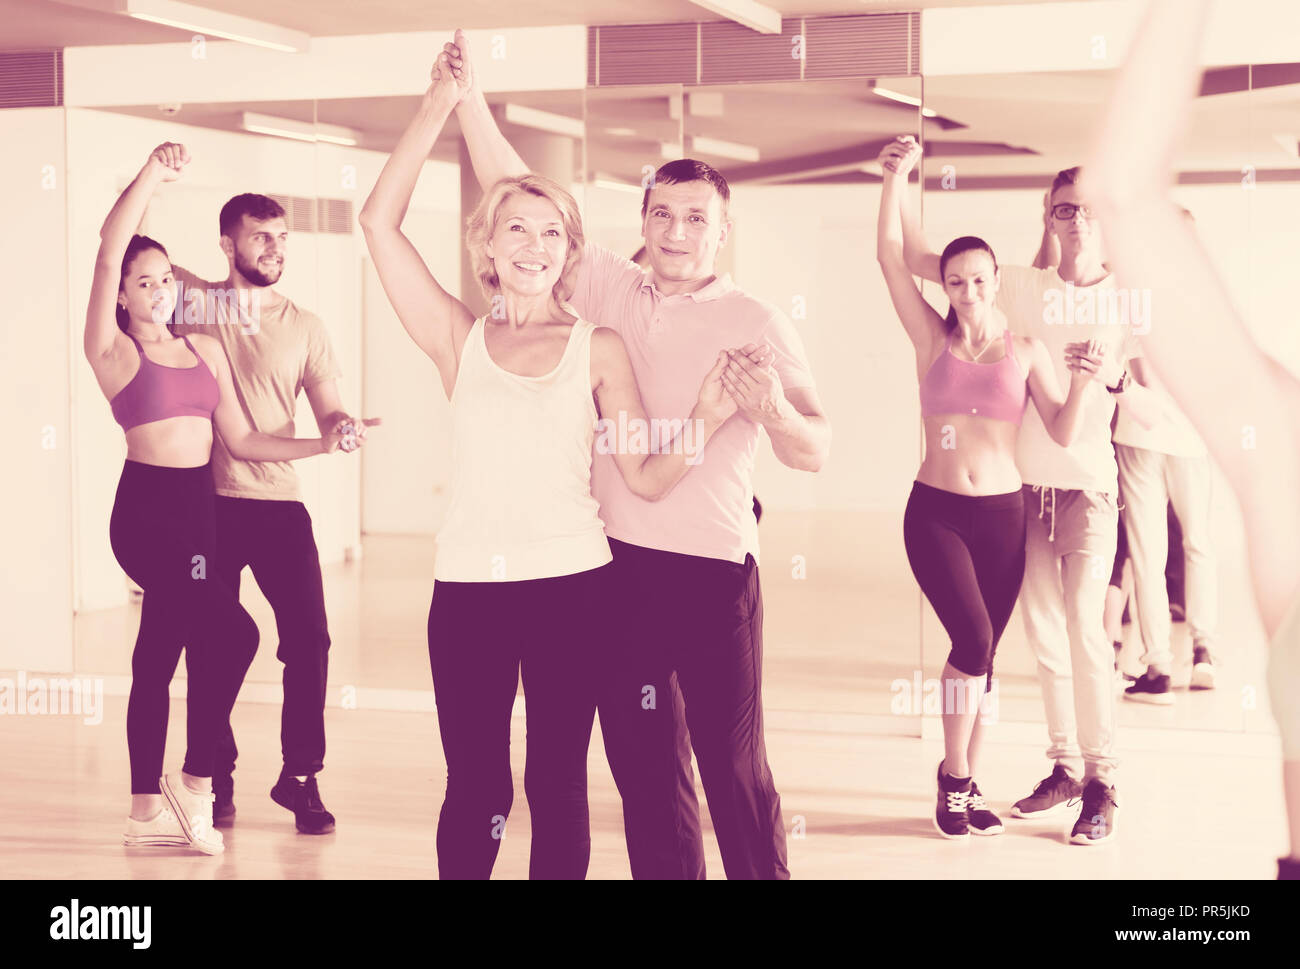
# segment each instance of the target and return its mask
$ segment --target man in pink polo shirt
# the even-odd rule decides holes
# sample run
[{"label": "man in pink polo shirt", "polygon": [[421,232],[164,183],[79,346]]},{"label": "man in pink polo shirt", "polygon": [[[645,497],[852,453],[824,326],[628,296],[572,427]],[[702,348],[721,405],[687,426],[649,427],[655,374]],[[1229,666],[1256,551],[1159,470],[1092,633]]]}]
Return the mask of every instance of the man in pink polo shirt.
[{"label": "man in pink polo shirt", "polygon": [[[699,810],[690,758],[694,749],[728,878],[788,878],[785,829],[764,745],[761,696],[762,608],[752,474],[762,426],[782,463],[816,472],[829,450],[830,428],[819,403],[801,341],[788,317],[715,274],[716,255],[729,236],[729,187],[720,173],[702,162],[685,158],[660,167],[642,200],[642,225],[650,271],[593,244],[586,245],[570,303],[582,317],[617,330],[625,342],[649,419],[669,421],[689,413],[720,346],[734,348],[725,380],[739,412],[715,434],[691,471],[662,501],[648,502],[631,493],[598,439],[591,483],[613,552],[609,650],[599,710],[606,751],[622,799],[629,857],[634,878],[704,878],[705,872]],[[485,190],[502,177],[523,174],[529,169],[501,134],[473,78],[463,34],[459,30],[437,65],[453,72],[465,91],[457,112],[477,177]]]}]

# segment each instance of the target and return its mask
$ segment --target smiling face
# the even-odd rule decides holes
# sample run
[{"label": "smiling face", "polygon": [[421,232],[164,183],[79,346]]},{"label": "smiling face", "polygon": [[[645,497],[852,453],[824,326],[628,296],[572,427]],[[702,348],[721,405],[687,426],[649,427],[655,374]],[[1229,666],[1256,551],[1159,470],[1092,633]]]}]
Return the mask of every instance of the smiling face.
[{"label": "smiling face", "polygon": [[980,249],[970,249],[953,256],[945,265],[943,283],[946,295],[960,320],[981,319],[993,308],[999,284],[999,276],[993,260],[987,251]]},{"label": "smiling face", "polygon": [[670,184],[657,183],[650,189],[643,224],[643,235],[649,260],[656,276],[661,279],[676,282],[687,282],[706,278],[714,274],[717,254],[726,242],[731,223],[723,216],[721,199],[716,189],[706,181],[695,180]]},{"label": "smiling face", "polygon": [[282,275],[287,244],[287,224],[283,216],[260,221],[246,214],[242,217],[233,237],[223,236],[221,242],[223,250],[231,261],[234,270],[252,285],[266,287],[274,285]]},{"label": "smiling face", "polygon": [[125,308],[133,321],[140,324],[164,324],[168,322],[175,306],[175,287],[170,260],[157,248],[146,248],[137,253],[123,274],[119,291],[118,304]]},{"label": "smiling face", "polygon": [[560,210],[549,199],[524,192],[516,192],[503,201],[497,215],[496,225],[486,244],[486,253],[493,263],[501,290],[525,296],[538,296],[551,292],[559,281],[564,271],[569,250],[569,240]]}]

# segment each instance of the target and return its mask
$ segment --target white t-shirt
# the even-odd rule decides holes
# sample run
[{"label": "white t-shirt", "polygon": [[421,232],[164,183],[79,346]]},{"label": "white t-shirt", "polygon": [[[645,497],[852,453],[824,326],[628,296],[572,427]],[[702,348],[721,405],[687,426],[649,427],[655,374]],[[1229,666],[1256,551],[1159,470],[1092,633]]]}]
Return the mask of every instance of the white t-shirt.
[{"label": "white t-shirt", "polygon": [[[1140,315],[1140,306],[1132,313],[1126,308],[1127,291],[1117,291],[1112,275],[1091,286],[1079,287],[1062,279],[1057,270],[1017,266],[1001,266],[997,306],[1005,315],[1012,333],[1042,340],[1056,366],[1060,387],[1067,391],[1071,375],[1065,361],[1065,344],[1086,340],[1098,340],[1107,346],[1107,354],[1123,365],[1133,354],[1135,343],[1133,319]],[[1064,449],[1052,439],[1035,407],[1028,408],[1018,437],[1017,463],[1025,484],[1118,494],[1118,471],[1111,439],[1111,423],[1116,407],[1115,398],[1099,383],[1090,388],[1084,404],[1082,425],[1074,444]]]}]

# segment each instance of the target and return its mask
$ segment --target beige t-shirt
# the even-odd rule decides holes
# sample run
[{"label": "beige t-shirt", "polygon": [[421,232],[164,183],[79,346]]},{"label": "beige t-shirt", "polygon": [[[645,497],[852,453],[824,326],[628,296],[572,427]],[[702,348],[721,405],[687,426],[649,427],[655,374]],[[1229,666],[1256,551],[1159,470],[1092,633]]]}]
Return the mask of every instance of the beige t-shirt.
[{"label": "beige t-shirt", "polygon": [[[235,311],[236,304],[221,284],[203,280],[174,265],[175,277],[182,288],[178,293],[178,317],[183,321],[174,327],[177,333],[203,333],[219,340],[230,362],[236,397],[253,430],[285,437],[296,437],[294,421],[298,394],[305,388],[342,376],[320,317],[298,307],[285,297],[276,308],[262,308],[253,321]],[[218,433],[213,442],[212,461],[215,492],[221,496],[291,501],[300,499],[298,478],[290,462],[246,461],[232,457]]]}]

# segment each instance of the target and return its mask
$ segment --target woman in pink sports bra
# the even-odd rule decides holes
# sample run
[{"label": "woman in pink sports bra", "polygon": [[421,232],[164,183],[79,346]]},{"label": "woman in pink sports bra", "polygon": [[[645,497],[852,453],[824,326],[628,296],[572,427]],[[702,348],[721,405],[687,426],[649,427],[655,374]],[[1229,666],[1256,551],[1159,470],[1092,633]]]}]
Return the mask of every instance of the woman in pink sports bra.
[{"label": "woman in pink sports bra", "polygon": [[940,271],[950,307],[945,319],[922,296],[904,262],[902,224],[908,175],[921,151],[912,139],[899,139],[884,148],[878,158],[884,169],[878,228],[878,259],[898,315],[915,348],[926,452],[904,514],[904,541],[913,572],[953,643],[943,674],[945,757],[939,766],[935,827],[947,839],[1002,833],[1002,823],[988,807],[973,777],[979,742],[979,707],[992,682],[992,658],[1015,604],[1025,570],[1025,519],[1014,449],[1022,416],[1031,397],[1052,437],[1065,447],[1077,435],[1082,402],[1102,361],[1095,345],[1072,343],[1066,359],[1072,375],[1068,396],[1063,395],[1044,343],[1012,335],[994,306],[999,274],[992,250],[980,239],[968,236],[952,241],[942,254]]},{"label": "woman in pink sports bra", "polygon": [[[140,626],[133,654],[127,730],[133,800],[124,843],[130,846],[191,846],[208,855],[225,850],[220,832],[212,828],[211,774],[218,727],[226,722],[258,640],[258,628],[231,590],[207,570],[214,547],[214,506],[210,459],[214,426],[236,458],[285,461],[337,450],[343,437],[339,427],[322,438],[288,439],[252,431],[233,391],[229,364],[219,343],[208,335],[177,339],[165,327],[176,303],[171,264],[161,244],[134,232],[158,183],[176,180],[189,157],[183,146],[167,144],[157,148],[103,224],[87,315],[83,349],[99,384],[126,436],[127,454],[110,521],[110,541],[120,566],[144,591]],[[168,688],[183,646],[187,665],[187,751],[181,773],[162,775],[169,705]]]}]

